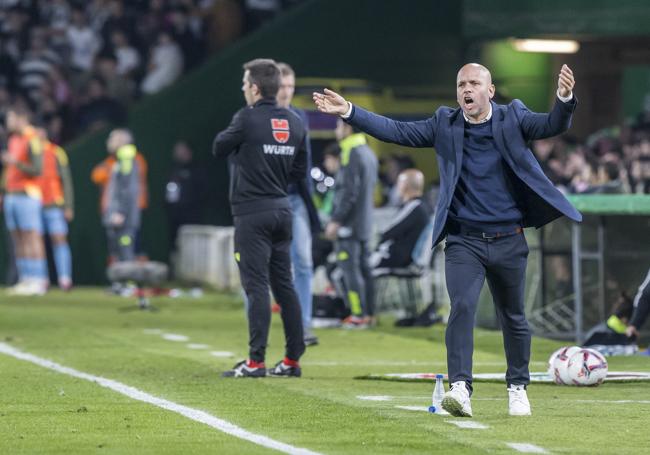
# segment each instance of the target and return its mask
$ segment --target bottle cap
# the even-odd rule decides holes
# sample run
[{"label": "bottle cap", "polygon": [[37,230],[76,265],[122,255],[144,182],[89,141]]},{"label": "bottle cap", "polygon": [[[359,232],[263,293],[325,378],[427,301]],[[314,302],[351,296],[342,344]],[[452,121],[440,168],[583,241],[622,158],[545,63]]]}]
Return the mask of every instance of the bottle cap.
[{"label": "bottle cap", "polygon": [[444,375],[442,374],[436,374],[436,379],[443,379],[444,377]]},{"label": "bottle cap", "polygon": [[429,406],[428,411],[430,413],[436,413],[436,407],[434,406]]}]

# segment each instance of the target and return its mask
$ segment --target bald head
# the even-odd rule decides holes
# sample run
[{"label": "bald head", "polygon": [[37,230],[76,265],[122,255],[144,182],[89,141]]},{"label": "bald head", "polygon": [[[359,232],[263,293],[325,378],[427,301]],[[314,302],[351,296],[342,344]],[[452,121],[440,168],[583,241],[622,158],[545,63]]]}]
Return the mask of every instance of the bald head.
[{"label": "bald head", "polygon": [[482,65],[475,63],[470,63],[463,66],[459,71],[457,75],[457,100],[459,105],[470,122],[477,123],[483,120],[489,114],[490,108],[490,101],[494,95],[495,91],[490,71]]},{"label": "bald head", "polygon": [[399,174],[397,181],[398,192],[403,201],[405,202],[411,199],[422,196],[424,188],[424,176],[421,171],[414,169],[406,169]]},{"label": "bald head", "polygon": [[476,63],[468,63],[459,70],[457,74],[457,81],[459,80],[462,74],[470,73],[475,74],[479,74],[483,77],[485,77],[488,84],[492,84],[492,79],[490,71],[484,66],[480,64]]},{"label": "bald head", "polygon": [[133,143],[133,136],[131,132],[127,129],[119,128],[111,131],[107,140],[107,149],[111,154],[116,152],[119,147]]}]

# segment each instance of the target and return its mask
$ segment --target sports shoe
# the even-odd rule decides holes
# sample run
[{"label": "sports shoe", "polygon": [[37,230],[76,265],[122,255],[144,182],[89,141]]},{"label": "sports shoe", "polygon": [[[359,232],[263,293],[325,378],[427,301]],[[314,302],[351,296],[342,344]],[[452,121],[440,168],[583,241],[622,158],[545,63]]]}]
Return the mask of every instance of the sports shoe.
[{"label": "sports shoe", "polygon": [[360,316],[351,315],[346,318],[342,321],[342,327],[348,329],[365,329],[369,328],[369,318]]},{"label": "sports shoe", "polygon": [[509,402],[509,414],[513,416],[527,416],[531,415],[531,409],[525,386],[521,385],[510,384],[508,388]]},{"label": "sports shoe", "polygon": [[469,391],[465,382],[466,381],[457,381],[452,383],[449,391],[445,393],[442,402],[442,408],[455,417],[472,417],[472,412],[470,400]]},{"label": "sports shoe", "polygon": [[222,373],[222,377],[233,377],[237,378],[244,377],[251,377],[256,378],[261,377],[265,377],[267,371],[263,362],[257,362],[250,360],[245,360],[236,364],[233,368]]},{"label": "sports shoe", "polygon": [[272,369],[268,370],[268,375],[276,377],[301,377],[301,369],[299,365],[298,361],[293,361],[285,357],[282,361],[278,362]]},{"label": "sports shoe", "polygon": [[11,295],[20,296],[42,296],[46,294],[47,290],[47,284],[42,280],[31,279],[33,280],[27,280],[17,285],[10,291]]}]

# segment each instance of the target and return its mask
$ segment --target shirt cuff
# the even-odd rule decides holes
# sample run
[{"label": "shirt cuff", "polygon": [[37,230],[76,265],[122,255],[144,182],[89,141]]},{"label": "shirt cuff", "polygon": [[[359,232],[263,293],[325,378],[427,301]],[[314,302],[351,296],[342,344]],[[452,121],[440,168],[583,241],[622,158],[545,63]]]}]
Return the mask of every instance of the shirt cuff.
[{"label": "shirt cuff", "polygon": [[351,102],[348,101],[348,109],[345,114],[344,114],[340,116],[344,119],[348,119],[351,115],[353,107]]},{"label": "shirt cuff", "polygon": [[557,95],[558,99],[563,102],[566,103],[572,100],[573,98],[573,94],[571,91],[570,94],[566,97],[564,97],[560,96],[559,90],[558,88]]}]

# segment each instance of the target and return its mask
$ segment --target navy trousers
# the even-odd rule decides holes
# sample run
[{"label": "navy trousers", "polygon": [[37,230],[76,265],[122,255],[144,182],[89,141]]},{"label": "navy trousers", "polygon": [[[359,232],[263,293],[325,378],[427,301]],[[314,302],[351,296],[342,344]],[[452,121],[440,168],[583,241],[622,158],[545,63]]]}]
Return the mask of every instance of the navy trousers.
[{"label": "navy trousers", "polygon": [[446,282],[451,302],[451,310],[446,331],[446,341],[449,382],[464,381],[472,391],[472,358],[474,345],[473,330],[479,294],[486,278],[492,294],[498,318],[502,328],[507,363],[506,384],[528,384],[530,380],[529,369],[531,334],[524,313],[525,272],[527,263],[528,247],[523,233],[514,235],[492,239],[485,239],[460,235],[449,235],[446,240],[445,253]]}]

